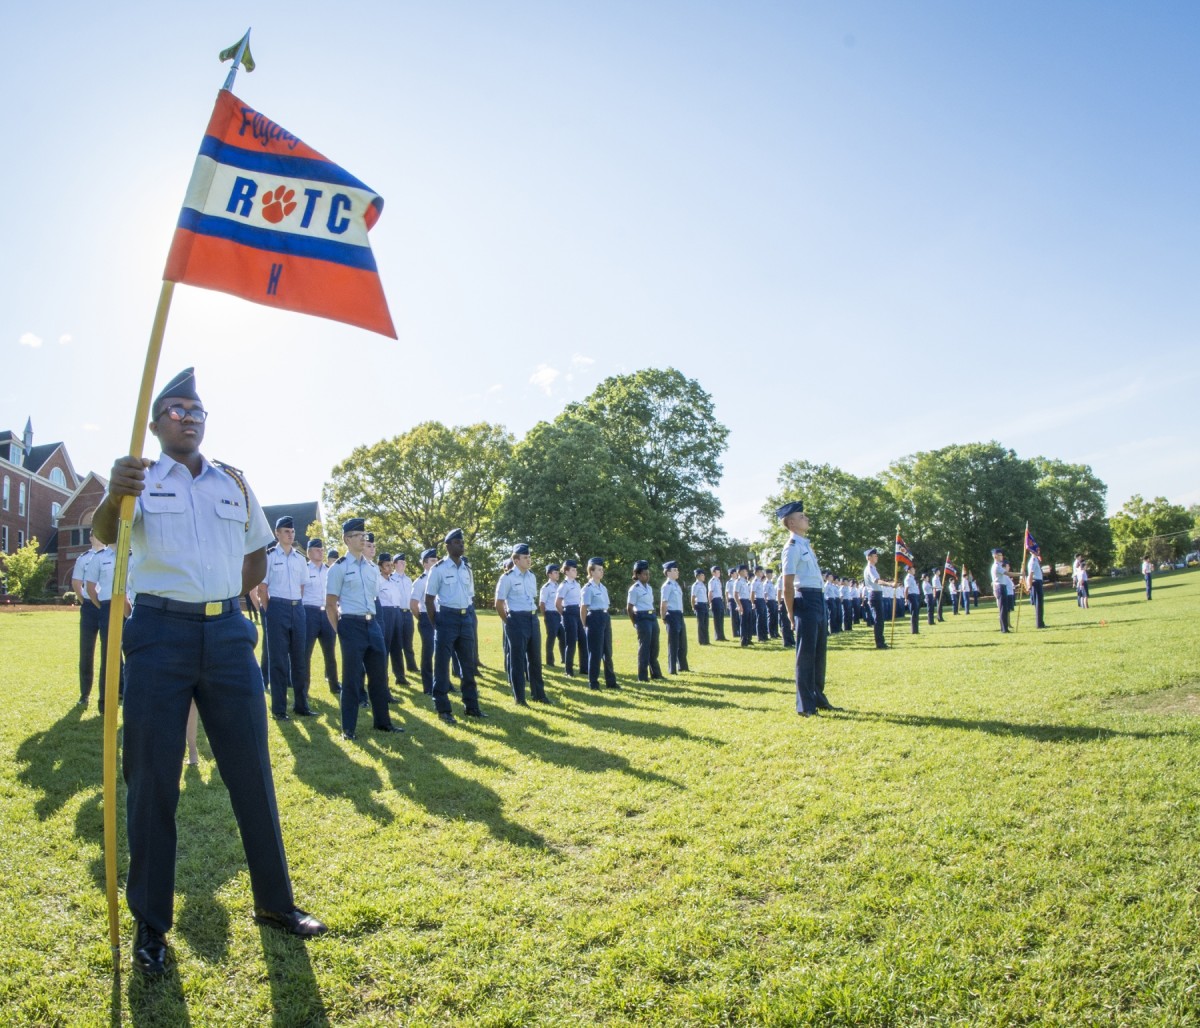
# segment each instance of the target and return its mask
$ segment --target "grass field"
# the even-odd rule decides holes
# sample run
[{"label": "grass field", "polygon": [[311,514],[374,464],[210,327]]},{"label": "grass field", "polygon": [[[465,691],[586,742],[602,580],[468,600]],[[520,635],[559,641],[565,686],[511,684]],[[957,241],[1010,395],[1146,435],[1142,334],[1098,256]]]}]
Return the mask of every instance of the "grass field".
[{"label": "grass field", "polygon": [[[898,624],[894,651],[874,652],[867,630],[831,639],[828,694],[846,712],[803,720],[794,714],[790,654],[775,646],[694,645],[691,673],[663,684],[635,682],[633,629],[617,621],[616,660],[624,691],[596,693],[551,671],[552,708],[515,708],[496,670],[483,672],[480,691],[491,721],[443,726],[411,688],[396,709],[407,735],[340,740],[333,697],[314,687],[318,719],[270,725],[275,777],[297,901],[329,923],[330,934],[307,945],[254,924],[247,875],[226,792],[202,737],[202,766],[184,773],[172,973],[152,985],[126,970],[114,988],[106,930],[100,809],[100,717],[75,707],[77,615],[70,612],[0,613],[0,829],[0,912],[0,1024],[268,1025],[1200,1024],[1200,643],[1200,572],[1160,576],[1152,604],[1141,599],[1140,581],[1096,582],[1090,611],[1063,595],[1048,602],[1049,631],[1035,632],[1026,606],[1019,633],[1002,638],[990,609],[908,635]],[[498,622],[483,619],[483,662],[501,667]],[[121,898],[126,967],[131,926]]]}]

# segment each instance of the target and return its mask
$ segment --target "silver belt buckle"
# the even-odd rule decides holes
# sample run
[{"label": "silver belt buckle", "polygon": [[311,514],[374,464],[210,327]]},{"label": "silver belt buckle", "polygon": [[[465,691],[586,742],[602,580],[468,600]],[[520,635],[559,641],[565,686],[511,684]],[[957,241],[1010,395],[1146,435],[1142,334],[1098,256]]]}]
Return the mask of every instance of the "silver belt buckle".
[{"label": "silver belt buckle", "polygon": [[222,601],[211,601],[206,603],[204,613],[206,617],[211,617],[219,615],[223,612],[223,605]]},{"label": "silver belt buckle", "polygon": [[369,622],[373,619],[373,615],[369,614],[367,614],[363,616],[365,616],[365,621]]}]

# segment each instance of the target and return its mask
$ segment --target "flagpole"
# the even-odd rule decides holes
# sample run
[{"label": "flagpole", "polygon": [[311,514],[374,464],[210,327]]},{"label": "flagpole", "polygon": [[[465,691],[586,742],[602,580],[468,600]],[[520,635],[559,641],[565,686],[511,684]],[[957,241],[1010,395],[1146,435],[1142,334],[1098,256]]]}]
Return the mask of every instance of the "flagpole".
[{"label": "flagpole", "polygon": [[[893,548],[894,556],[894,568],[892,614],[889,639],[889,647],[894,646],[894,634],[899,585],[898,565],[899,567],[897,548],[894,540]],[[898,540],[900,533],[900,524],[896,525],[896,537]]]},{"label": "flagpole", "polygon": [[1028,520],[1025,525],[1025,529],[1023,537],[1023,554],[1017,594],[1017,615],[1015,628],[1019,631],[1019,624],[1022,604],[1021,600],[1024,591],[1026,560],[1028,553]]},{"label": "flagpole", "polygon": [[949,565],[950,552],[948,550],[941,573],[941,586],[938,598],[938,610],[940,611],[942,607],[946,586],[946,566]]},{"label": "flagpole", "polygon": [[237,45],[237,48],[232,60],[232,64],[222,88],[225,92],[231,90],[248,45],[251,30],[249,27],[245,34]]}]

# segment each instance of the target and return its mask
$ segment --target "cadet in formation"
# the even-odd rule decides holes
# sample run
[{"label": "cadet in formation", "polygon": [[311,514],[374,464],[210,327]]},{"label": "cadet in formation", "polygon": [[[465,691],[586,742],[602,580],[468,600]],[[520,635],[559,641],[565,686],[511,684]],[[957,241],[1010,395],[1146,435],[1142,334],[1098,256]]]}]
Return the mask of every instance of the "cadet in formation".
[{"label": "cadet in formation", "polygon": [[460,671],[464,713],[469,717],[480,719],[488,717],[480,708],[475,676],[476,662],[475,618],[471,606],[474,593],[473,575],[464,554],[465,545],[462,529],[453,529],[444,539],[447,555],[431,567],[425,590],[425,607],[430,620],[435,625],[434,644],[433,698],[439,718],[447,724],[456,724],[449,699],[451,688],[449,677],[451,655],[456,656]]},{"label": "cadet in formation", "polygon": [[580,617],[586,628],[586,638],[588,650],[588,672],[590,689],[599,689],[599,672],[603,664],[606,688],[619,688],[613,665],[611,629],[609,610],[610,601],[608,592],[603,583],[605,563],[601,557],[590,557],[587,564],[588,580],[581,592]]},{"label": "cadet in formation", "polygon": [[561,567],[557,562],[546,565],[547,580],[539,594],[538,609],[543,619],[546,636],[545,647],[545,667],[555,667],[555,648],[557,643],[560,658],[565,666],[565,633],[562,616],[557,609],[556,600],[560,581]]},{"label": "cadet in formation", "polygon": [[913,567],[908,565],[903,585],[903,589],[908,606],[911,626],[911,634],[919,634],[920,598],[920,588]]},{"label": "cadet in formation", "polygon": [[782,551],[783,589],[788,616],[793,618],[797,642],[795,667],[796,709],[799,715],[809,717],[821,710],[836,710],[825,695],[825,684],[828,625],[824,600],[823,579],[818,562],[807,537],[810,523],[801,501],[792,501],[778,508],[775,514],[789,532],[789,538]]},{"label": "cadet in formation", "polygon": [[[407,562],[405,553],[399,553],[393,556],[393,572],[391,577],[397,588],[400,605],[398,616],[398,641],[404,667],[406,672],[419,673],[414,647],[415,623],[411,605],[413,585],[412,579],[406,574]],[[400,676],[406,682],[407,675]]]},{"label": "cadet in formation", "polygon": [[678,582],[679,572],[677,561],[668,561],[662,565],[665,576],[664,582],[660,590],[660,613],[666,629],[668,654],[668,673],[673,674],[689,671],[687,660],[687,642],[684,624],[683,591]]},{"label": "cadet in formation", "polygon": [[[99,693],[98,710],[103,714],[105,705],[104,684],[106,680],[108,639],[112,591],[116,562],[116,549],[111,543],[95,553],[84,572],[86,600],[97,612],[101,652],[100,673],[101,688]],[[119,698],[124,696],[124,668],[123,663],[118,681]]]},{"label": "cadet in formation", "polygon": [[1007,597],[1011,586],[1011,580],[1008,576],[1004,560],[1004,553],[1002,549],[996,548],[992,550],[993,562],[991,573],[993,592],[996,602],[999,618],[1001,634],[1010,632],[1009,621],[1009,606]]},{"label": "cadet in formation", "polygon": [[742,636],[741,627],[741,609],[738,585],[739,572],[736,566],[728,569],[725,593],[730,616],[732,638],[740,640]]},{"label": "cadet in formation", "polygon": [[96,643],[100,629],[97,604],[89,603],[83,578],[88,566],[105,544],[93,535],[91,539],[91,549],[80,554],[74,563],[71,579],[72,588],[80,604],[79,643],[79,661],[78,665],[80,688],[79,706],[84,707],[88,705],[94,677],[94,659]]},{"label": "cadet in formation", "polygon": [[336,634],[325,613],[328,570],[324,557],[323,539],[314,538],[307,541],[307,575],[302,598],[302,607],[305,619],[305,675],[310,687],[312,678],[312,657],[315,644],[320,643],[323,658],[325,678],[332,695],[340,695],[341,688],[338,678],[335,647]]},{"label": "cadet in formation", "polygon": [[874,546],[863,552],[867,562],[864,568],[864,581],[868,595],[868,600],[872,614],[875,648],[880,649],[888,648],[884,638],[883,585],[894,586],[894,581],[882,579],[877,567],[878,561],[878,550]]},{"label": "cadet in formation", "polygon": [[694,581],[691,587],[689,597],[697,625],[697,645],[709,645],[709,593],[703,569],[697,568],[693,570]]},{"label": "cadet in formation", "polygon": [[292,517],[281,517],[275,523],[276,544],[267,550],[267,568],[259,589],[262,609],[266,616],[265,628],[270,672],[271,706],[273,718],[284,721],[289,719],[287,707],[289,689],[293,695],[293,712],[299,716],[310,716],[314,713],[309,707],[305,677],[307,638],[307,624],[302,606],[302,593],[308,577],[306,560],[294,546],[295,530]]},{"label": "cadet in formation", "polygon": [[1044,575],[1041,564],[1040,555],[1036,552],[1031,552],[1029,556],[1029,565],[1026,578],[1026,586],[1036,613],[1036,629],[1042,629],[1046,627],[1044,619]]},{"label": "cadet in formation", "polygon": [[536,611],[539,595],[535,577],[530,569],[531,557],[529,544],[520,543],[514,547],[512,553],[513,567],[502,576],[497,584],[495,605],[502,622],[508,650],[508,676],[513,696],[518,705],[526,706],[526,678],[529,682],[531,698],[536,702],[548,703],[542,673],[540,636]]},{"label": "cadet in formation", "polygon": [[721,578],[721,568],[714,564],[710,569],[709,595],[712,621],[716,641],[725,641],[724,625],[725,615],[725,607],[724,584]]},{"label": "cadet in formation", "polygon": [[555,606],[562,619],[565,642],[563,657],[566,677],[575,677],[575,661],[578,654],[579,674],[587,676],[588,656],[585,629],[580,613],[581,597],[581,588],[578,581],[578,567],[576,559],[566,559],[563,563],[563,580],[556,591]]},{"label": "cadet in formation", "polygon": [[756,619],[754,613],[748,565],[742,564],[737,567],[737,578],[735,582],[735,593],[739,610],[741,647],[748,647],[752,645]]},{"label": "cadet in formation", "polygon": [[422,552],[421,557],[423,572],[414,582],[410,607],[416,624],[421,643],[420,673],[424,695],[433,696],[434,626],[434,620],[430,617],[425,604],[425,595],[429,572],[437,561],[437,552],[435,548],[429,548]]},{"label": "cadet in formation", "polygon": [[649,575],[649,563],[645,560],[636,560],[633,566],[633,581],[627,593],[626,613],[635,628],[638,640],[637,661],[637,677],[640,682],[663,677],[658,660],[660,644],[660,632],[654,601],[653,590],[648,583]]}]

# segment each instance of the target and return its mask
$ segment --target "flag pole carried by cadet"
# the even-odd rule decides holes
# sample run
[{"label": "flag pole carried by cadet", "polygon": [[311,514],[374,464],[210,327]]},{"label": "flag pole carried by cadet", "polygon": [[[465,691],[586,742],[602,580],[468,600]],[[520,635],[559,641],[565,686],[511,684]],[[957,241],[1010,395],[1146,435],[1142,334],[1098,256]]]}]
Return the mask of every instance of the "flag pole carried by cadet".
[{"label": "flag pole carried by cadet", "polygon": [[[396,338],[367,235],[383,207],[382,197],[280,126],[234,96],[231,90],[238,66],[254,71],[248,32],[219,57],[234,62],[218,95],[189,183],[168,258],[153,323],[136,404],[129,455],[142,460],[152,393],[175,283],[180,282],[229,293],[259,303],[346,322]],[[116,741],[120,656],[135,497],[123,496],[120,501],[104,689],[103,829],[109,934],[115,972],[120,966],[116,855]]]},{"label": "flag pole carried by cadet", "polygon": [[912,555],[904,543],[900,533],[900,527],[898,523],[896,531],[894,555],[894,578],[892,612],[889,645],[894,645],[894,631],[898,597],[897,593],[900,588],[899,567],[902,562],[910,569],[914,567]]},{"label": "flag pole carried by cadet", "polygon": [[1028,522],[1027,520],[1023,534],[1023,551],[1021,565],[1021,569],[1017,586],[1017,597],[1016,601],[1017,613],[1015,629],[1019,631],[1019,625],[1021,613],[1022,600],[1024,591],[1024,582],[1026,571],[1026,565],[1028,556],[1029,530]]},{"label": "flag pole carried by cadet", "polygon": [[947,551],[942,571],[941,580],[941,586],[937,601],[937,609],[940,615],[946,589],[947,576],[946,571],[951,568],[950,559],[951,551]]}]

